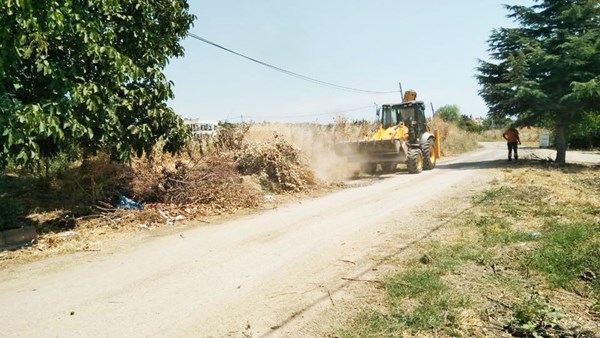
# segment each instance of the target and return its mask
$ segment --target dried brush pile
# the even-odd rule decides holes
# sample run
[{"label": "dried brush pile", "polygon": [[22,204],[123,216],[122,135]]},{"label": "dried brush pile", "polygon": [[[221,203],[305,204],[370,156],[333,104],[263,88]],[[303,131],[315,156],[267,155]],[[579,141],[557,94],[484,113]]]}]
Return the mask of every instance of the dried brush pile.
[{"label": "dried brush pile", "polygon": [[260,204],[257,192],[246,187],[242,178],[232,161],[227,158],[211,156],[193,161],[176,161],[173,168],[162,166],[159,171],[153,170],[156,176],[151,180],[152,184],[143,191],[138,192],[145,202],[179,206],[194,207],[200,214],[229,212],[244,208],[256,207]]},{"label": "dried brush pile", "polygon": [[61,180],[62,185],[68,182],[76,184],[79,194],[73,194],[79,201],[87,204],[91,204],[101,200],[107,202],[115,200],[119,195],[124,194],[128,195],[132,193],[132,185],[135,175],[134,169],[126,165],[112,162],[106,154],[101,155],[88,159],[84,160],[76,172],[72,172]]},{"label": "dried brush pile", "polygon": [[215,142],[216,150],[216,154],[226,154],[238,151],[242,149],[247,137],[247,135],[252,125],[243,123],[235,126],[224,126],[219,129]]},{"label": "dried brush pile", "polygon": [[242,174],[249,175],[258,175],[261,185],[268,190],[276,192],[297,192],[305,190],[311,186],[316,184],[315,176],[304,156],[298,148],[294,146],[278,134],[274,134],[272,139],[262,142],[246,144],[241,150],[237,156],[237,168]]}]

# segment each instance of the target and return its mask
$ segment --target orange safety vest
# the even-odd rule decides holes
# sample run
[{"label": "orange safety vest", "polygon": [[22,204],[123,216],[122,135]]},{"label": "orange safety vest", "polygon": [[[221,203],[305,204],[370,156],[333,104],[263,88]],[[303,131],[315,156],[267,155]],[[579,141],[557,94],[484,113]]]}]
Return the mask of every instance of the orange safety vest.
[{"label": "orange safety vest", "polygon": [[512,128],[505,131],[503,135],[506,137],[508,143],[509,142],[518,142],[519,140],[519,133],[516,129],[512,129]]}]

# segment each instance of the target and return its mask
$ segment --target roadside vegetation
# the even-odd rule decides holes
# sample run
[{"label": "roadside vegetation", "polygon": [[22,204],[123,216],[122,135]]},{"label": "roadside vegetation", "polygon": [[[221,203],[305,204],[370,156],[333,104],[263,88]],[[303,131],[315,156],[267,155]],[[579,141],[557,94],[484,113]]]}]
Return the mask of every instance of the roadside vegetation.
[{"label": "roadside vegetation", "polygon": [[441,152],[442,156],[452,156],[477,149],[478,146],[477,141],[477,134],[461,127],[455,123],[450,122],[436,116],[432,120],[429,127],[433,130],[439,130],[441,139]]},{"label": "roadside vegetation", "polygon": [[[0,261],[21,257],[28,259],[66,252],[99,249],[98,244],[106,237],[119,232],[144,231],[163,226],[173,226],[177,222],[233,213],[241,209],[260,208],[264,203],[266,194],[302,192],[318,184],[304,156],[298,148],[283,138],[275,136],[266,141],[255,141],[249,138],[249,125],[241,125],[222,129],[216,138],[199,138],[189,143],[183,151],[177,154],[157,152],[151,157],[133,157],[129,164],[122,164],[112,161],[108,155],[101,154],[83,161],[54,163],[57,170],[41,175],[26,168],[7,168],[0,178],[0,201],[10,208],[3,208],[0,220],[0,230],[32,225],[36,227],[38,235],[36,242],[30,246],[16,251],[1,252]],[[130,198],[132,204],[123,203],[123,198]]]},{"label": "roadside vegetation", "polygon": [[[16,258],[27,260],[68,252],[100,249],[104,240],[114,235],[171,226],[188,220],[204,220],[211,217],[264,207],[297,194],[303,194],[344,187],[343,180],[361,178],[357,171],[359,166],[335,155],[333,145],[339,141],[360,139],[377,127],[368,121],[349,121],[343,117],[339,117],[330,125],[267,123],[223,125],[216,137],[197,137],[188,143],[181,152],[174,154],[153,151],[150,156],[133,157],[125,164],[112,161],[109,154],[100,154],[81,161],[64,156],[56,156],[41,169],[16,166],[4,168],[0,177],[0,203],[5,206],[0,212],[0,230],[18,228],[27,225],[34,226],[38,234],[36,241],[25,248],[0,253],[0,261],[11,261]],[[476,148],[476,143],[472,135],[447,122],[435,119],[430,126],[441,130],[443,156],[458,154]],[[143,210],[125,210],[120,200],[125,197],[143,206]]]},{"label": "roadside vegetation", "polygon": [[494,182],[491,187],[473,198],[472,207],[461,214],[444,230],[443,239],[421,244],[417,257],[400,267],[400,272],[384,280],[381,292],[385,293],[386,304],[384,309],[371,310],[367,308],[344,329],[339,330],[340,337],[371,337],[448,336],[478,337],[501,336],[538,337],[597,337],[600,330],[600,211],[600,172],[598,167],[575,165],[556,167],[537,161],[527,160],[523,166],[503,171],[502,178]]}]

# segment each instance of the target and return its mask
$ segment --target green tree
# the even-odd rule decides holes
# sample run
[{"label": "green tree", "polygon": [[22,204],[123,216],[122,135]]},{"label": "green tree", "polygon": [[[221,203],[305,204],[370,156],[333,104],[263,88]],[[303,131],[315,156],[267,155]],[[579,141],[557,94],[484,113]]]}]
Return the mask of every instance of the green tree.
[{"label": "green tree", "polygon": [[445,120],[445,121],[457,123],[460,121],[461,117],[461,113],[460,108],[456,105],[444,105],[436,110],[435,114]]},{"label": "green tree", "polygon": [[491,129],[505,129],[509,127],[512,123],[515,123],[511,119],[504,117],[491,116],[487,116],[484,120],[483,122],[482,129],[486,130]]},{"label": "green tree", "polygon": [[162,72],[171,57],[181,57],[184,51],[179,42],[185,36],[194,19],[185,0],[69,0],[63,1],[5,0],[0,3],[0,167],[9,161],[28,166],[58,153],[77,149],[89,154],[101,150],[109,152],[116,160],[127,161],[132,151],[139,154],[150,149],[159,140],[165,140],[165,150],[174,151],[184,143],[189,135],[181,119],[165,104],[166,100],[173,97],[171,85]]},{"label": "green tree", "polygon": [[522,125],[554,126],[555,130],[557,152],[556,163],[565,163],[567,133],[571,125],[580,121],[585,111],[597,112],[600,105],[600,0],[537,0],[534,6],[505,6],[510,13],[508,17],[516,21],[518,28],[501,28],[493,31],[489,40],[491,62],[480,60],[477,77],[482,87],[480,93],[489,107],[489,115],[497,117],[515,116]]},{"label": "green tree", "polygon": [[596,113],[587,112],[583,114],[581,121],[573,125],[569,129],[569,144],[571,147],[584,148],[592,148],[600,145],[600,114]]},{"label": "green tree", "polygon": [[480,132],[482,131],[482,127],[474,120],[472,116],[464,115],[463,113],[460,118],[458,125],[461,129],[471,132]]}]

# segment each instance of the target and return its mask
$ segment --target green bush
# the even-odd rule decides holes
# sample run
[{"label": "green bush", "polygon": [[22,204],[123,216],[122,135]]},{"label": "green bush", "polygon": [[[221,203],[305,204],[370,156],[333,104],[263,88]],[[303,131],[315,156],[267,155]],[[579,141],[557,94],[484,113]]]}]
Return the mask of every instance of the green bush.
[{"label": "green bush", "polygon": [[568,141],[570,148],[589,149],[600,146],[600,114],[588,112],[583,115],[582,120],[569,128]]}]

